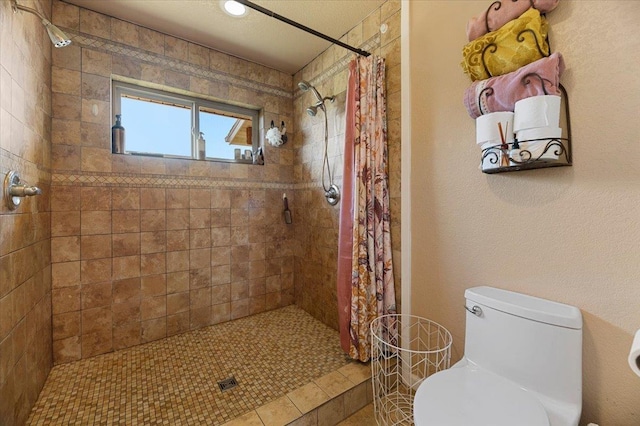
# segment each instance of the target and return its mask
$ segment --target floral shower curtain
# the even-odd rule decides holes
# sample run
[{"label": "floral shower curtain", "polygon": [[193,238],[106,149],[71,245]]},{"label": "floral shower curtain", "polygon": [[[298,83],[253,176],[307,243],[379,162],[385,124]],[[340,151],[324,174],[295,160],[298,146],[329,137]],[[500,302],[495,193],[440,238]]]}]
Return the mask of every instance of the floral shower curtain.
[{"label": "floral shower curtain", "polygon": [[342,348],[353,358],[362,361],[369,361],[371,338],[369,328],[372,320],[381,315],[396,312],[390,232],[388,181],[388,154],[386,121],[385,66],[383,58],[371,57],[357,57],[351,61],[347,94],[343,187],[343,194],[340,215],[338,262],[338,290],[339,324]]}]

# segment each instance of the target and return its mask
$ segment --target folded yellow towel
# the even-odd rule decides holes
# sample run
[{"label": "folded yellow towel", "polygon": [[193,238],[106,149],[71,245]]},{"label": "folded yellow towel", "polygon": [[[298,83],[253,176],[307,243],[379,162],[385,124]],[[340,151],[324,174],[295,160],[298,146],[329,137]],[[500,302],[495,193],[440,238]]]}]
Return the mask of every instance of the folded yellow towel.
[{"label": "folded yellow towel", "polygon": [[548,24],[545,18],[541,16],[538,10],[531,8],[517,19],[509,22],[496,31],[491,32],[471,42],[464,46],[462,68],[470,76],[473,81],[486,79],[511,72],[550,54],[550,50],[547,40]]}]

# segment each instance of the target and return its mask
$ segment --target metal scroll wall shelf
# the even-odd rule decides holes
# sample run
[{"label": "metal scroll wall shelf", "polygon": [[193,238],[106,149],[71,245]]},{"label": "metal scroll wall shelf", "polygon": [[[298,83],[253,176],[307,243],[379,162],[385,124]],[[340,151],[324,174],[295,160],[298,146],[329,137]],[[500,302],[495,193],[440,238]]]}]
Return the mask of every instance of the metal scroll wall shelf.
[{"label": "metal scroll wall shelf", "polygon": [[[505,155],[509,166],[482,168],[483,173],[489,174],[542,168],[572,166],[571,132],[569,102],[566,90],[563,86],[559,85],[561,93],[562,111],[561,124],[567,137],[519,140],[515,139],[513,143],[482,149],[481,164],[500,164]],[[527,149],[521,149],[521,144],[541,141],[546,141],[544,148],[535,150],[535,155]]]},{"label": "metal scroll wall shelf", "polygon": [[[572,166],[571,129],[571,124],[568,94],[565,88],[559,83],[558,87],[561,93],[561,126],[563,130],[563,137],[553,138],[519,140],[515,139],[514,142],[483,149],[481,156],[481,168],[484,173],[490,174],[542,168]],[[543,93],[548,96],[547,85],[551,83],[535,73],[531,73],[522,77],[521,84],[525,86],[532,84],[541,84]],[[523,42],[525,37],[534,37],[537,48],[543,57],[551,56],[551,50],[548,38],[546,40],[549,47],[548,52],[544,52],[535,34],[530,30],[523,30],[515,37],[519,42]],[[489,76],[493,76],[485,60],[486,54],[495,54],[498,48],[496,44],[491,43],[484,48],[481,54],[482,65]],[[546,141],[543,149],[537,148],[534,155],[530,150],[521,148],[521,144],[527,143]],[[481,98],[493,96],[493,88],[489,87],[481,91],[479,95],[478,104],[482,105]],[[494,2],[489,8],[493,7],[500,2]],[[488,163],[492,167],[482,167]],[[504,166],[494,167],[501,164],[509,164]],[[487,29],[489,29],[487,12]],[[501,7],[498,5],[495,10]]]}]

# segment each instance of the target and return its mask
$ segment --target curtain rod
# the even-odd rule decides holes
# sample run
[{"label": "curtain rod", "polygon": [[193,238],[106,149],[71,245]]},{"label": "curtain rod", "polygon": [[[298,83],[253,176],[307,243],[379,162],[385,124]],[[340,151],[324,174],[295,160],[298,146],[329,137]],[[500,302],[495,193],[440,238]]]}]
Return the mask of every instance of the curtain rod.
[{"label": "curtain rod", "polygon": [[356,53],[362,56],[367,57],[371,55],[369,52],[356,48],[310,28],[267,9],[248,0],[235,0],[237,2],[257,11],[293,26],[306,32],[331,42]]}]

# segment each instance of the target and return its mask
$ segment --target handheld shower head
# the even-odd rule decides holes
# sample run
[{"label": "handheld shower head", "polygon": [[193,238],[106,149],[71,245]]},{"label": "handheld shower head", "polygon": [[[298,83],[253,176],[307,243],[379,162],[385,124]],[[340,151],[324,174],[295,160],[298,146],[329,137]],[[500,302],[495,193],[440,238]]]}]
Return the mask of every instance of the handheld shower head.
[{"label": "handheld shower head", "polygon": [[319,93],[315,87],[311,85],[308,81],[303,80],[298,83],[299,88],[303,91],[305,92],[311,90],[317,98],[318,102],[322,102],[323,98]]},{"label": "handheld shower head", "polygon": [[317,106],[311,106],[306,109],[307,114],[312,117],[316,116],[317,112]]}]

